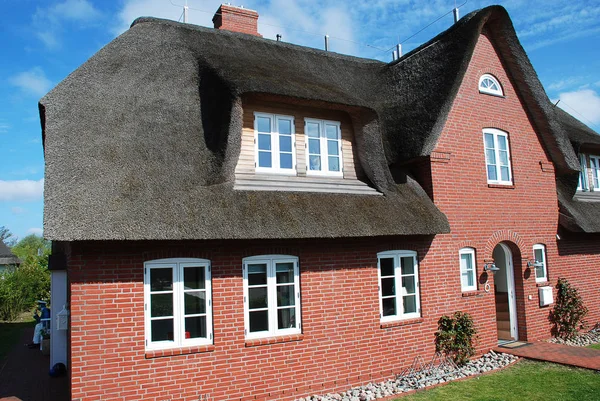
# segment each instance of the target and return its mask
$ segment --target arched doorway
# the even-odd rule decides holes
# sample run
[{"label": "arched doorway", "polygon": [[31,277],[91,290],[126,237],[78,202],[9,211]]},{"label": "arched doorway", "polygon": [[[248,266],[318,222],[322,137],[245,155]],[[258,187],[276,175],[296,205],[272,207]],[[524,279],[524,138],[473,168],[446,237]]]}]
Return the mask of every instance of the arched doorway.
[{"label": "arched doorway", "polygon": [[494,248],[493,253],[494,264],[499,268],[494,277],[496,315],[498,338],[499,342],[506,341],[518,341],[517,307],[516,302],[516,293],[512,253],[509,247],[505,243],[500,243]]}]

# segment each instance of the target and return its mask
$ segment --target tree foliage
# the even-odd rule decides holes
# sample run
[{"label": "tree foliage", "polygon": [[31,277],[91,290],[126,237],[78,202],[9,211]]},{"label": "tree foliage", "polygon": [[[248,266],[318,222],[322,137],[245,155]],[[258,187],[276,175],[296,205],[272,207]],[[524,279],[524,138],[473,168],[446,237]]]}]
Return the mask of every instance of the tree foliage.
[{"label": "tree foliage", "polygon": [[15,320],[21,312],[29,309],[35,305],[36,300],[49,298],[50,289],[50,274],[48,270],[48,260],[51,250],[51,242],[32,234],[19,241],[11,250],[22,262],[19,267],[14,267],[2,273],[0,277],[0,320]]},{"label": "tree foliage", "polygon": [[0,241],[4,242],[8,247],[9,247],[13,246],[16,242],[15,238],[8,228],[4,226],[0,226]]},{"label": "tree foliage", "polygon": [[555,337],[559,337],[566,340],[571,339],[577,336],[580,330],[584,329],[586,325],[584,318],[587,314],[588,310],[583,303],[583,301],[576,288],[572,286],[565,278],[559,278],[556,286],[557,292],[556,301],[549,317],[550,321],[553,325],[552,332]]},{"label": "tree foliage", "polygon": [[441,352],[450,357],[459,365],[464,365],[475,352],[474,342],[476,338],[477,331],[472,318],[468,313],[458,311],[452,316],[443,315],[438,322],[438,330],[435,334],[436,340],[436,351]]}]

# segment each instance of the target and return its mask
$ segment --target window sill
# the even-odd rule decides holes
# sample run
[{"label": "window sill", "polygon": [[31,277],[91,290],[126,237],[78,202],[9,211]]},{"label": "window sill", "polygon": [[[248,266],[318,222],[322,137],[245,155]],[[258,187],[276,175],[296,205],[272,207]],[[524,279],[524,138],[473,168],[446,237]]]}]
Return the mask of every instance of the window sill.
[{"label": "window sill", "polygon": [[549,281],[545,281],[543,282],[536,282],[536,287],[544,287],[551,286],[551,283]]},{"label": "window sill", "polygon": [[181,355],[210,352],[214,351],[215,347],[214,344],[210,345],[207,345],[166,349],[148,350],[145,353],[145,358],[148,359]]},{"label": "window sill", "polygon": [[469,291],[466,291],[462,292],[462,297],[471,297],[481,295],[481,292],[478,290],[473,290]]},{"label": "window sill", "polygon": [[395,327],[405,326],[407,325],[418,324],[424,322],[424,318],[420,317],[421,318],[414,318],[403,320],[392,321],[386,322],[381,322],[380,324],[380,328],[383,329]]},{"label": "window sill", "polygon": [[515,188],[514,184],[496,184],[488,183],[488,187],[490,188],[509,189],[513,189]]},{"label": "window sill", "polygon": [[301,341],[304,337],[303,334],[294,334],[290,335],[286,335],[273,337],[250,339],[245,340],[245,346],[250,347],[280,343],[297,341]]},{"label": "window sill", "polygon": [[484,91],[480,90],[479,89],[479,93],[482,94],[491,96],[505,99],[506,97],[505,95],[494,93]]}]

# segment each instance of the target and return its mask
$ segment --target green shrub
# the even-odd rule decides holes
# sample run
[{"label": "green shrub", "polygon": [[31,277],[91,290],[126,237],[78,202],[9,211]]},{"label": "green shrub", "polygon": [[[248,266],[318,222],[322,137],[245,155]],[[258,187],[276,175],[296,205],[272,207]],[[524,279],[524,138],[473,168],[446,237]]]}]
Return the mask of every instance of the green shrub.
[{"label": "green shrub", "polygon": [[462,365],[468,362],[469,358],[475,354],[474,342],[477,332],[472,317],[467,313],[458,311],[452,316],[443,315],[438,322],[438,330],[435,334],[436,340],[436,351],[441,352],[453,359],[458,365]]},{"label": "green shrub", "polygon": [[580,330],[585,329],[586,323],[584,319],[589,310],[584,306],[583,301],[576,288],[572,286],[565,278],[559,278],[556,286],[557,294],[556,300],[554,307],[549,316],[550,322],[553,323],[552,333],[555,337],[559,337],[566,340],[571,339],[577,336]]},{"label": "green shrub", "polygon": [[34,306],[36,301],[40,299],[48,299],[50,291],[50,274],[46,267],[35,264],[27,264],[25,263],[17,268],[12,268],[2,273],[0,277],[0,320],[11,321],[15,320],[21,312],[29,309]]}]

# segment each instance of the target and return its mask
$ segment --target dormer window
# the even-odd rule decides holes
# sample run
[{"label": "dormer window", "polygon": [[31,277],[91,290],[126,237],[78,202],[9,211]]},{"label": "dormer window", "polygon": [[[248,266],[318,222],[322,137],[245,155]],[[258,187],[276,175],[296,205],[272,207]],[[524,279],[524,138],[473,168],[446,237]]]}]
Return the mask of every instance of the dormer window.
[{"label": "dormer window", "polygon": [[296,175],[295,131],[294,128],[294,118],[290,116],[279,115],[260,113],[255,113],[255,138],[256,172],[266,172],[283,174]]},{"label": "dormer window", "polygon": [[480,93],[483,93],[498,96],[504,96],[502,88],[498,80],[493,76],[489,74],[485,74],[480,77],[479,82],[479,89]]}]

